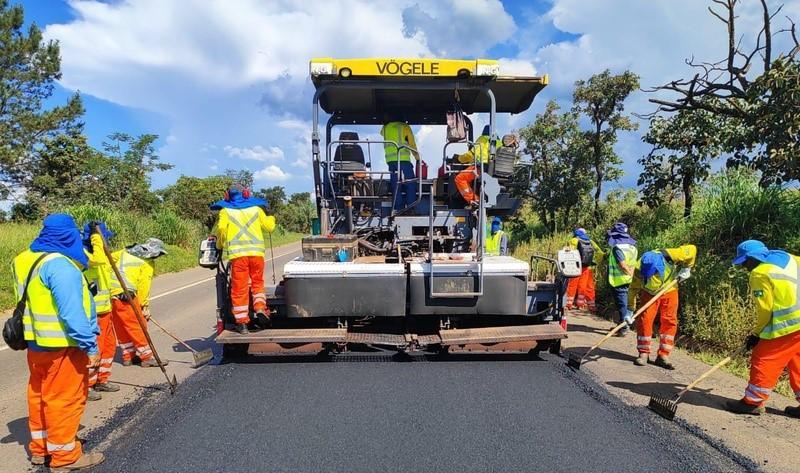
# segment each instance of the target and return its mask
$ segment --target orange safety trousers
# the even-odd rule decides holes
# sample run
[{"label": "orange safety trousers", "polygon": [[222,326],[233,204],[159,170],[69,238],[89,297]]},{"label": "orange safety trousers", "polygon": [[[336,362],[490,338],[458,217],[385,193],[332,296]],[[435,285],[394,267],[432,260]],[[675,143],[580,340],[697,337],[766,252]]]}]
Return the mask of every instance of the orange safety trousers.
[{"label": "orange safety trousers", "polygon": [[244,256],[231,260],[231,296],[232,312],[237,324],[250,322],[249,314],[250,294],[252,294],[254,312],[266,312],[266,297],[264,285],[264,278],[265,262],[263,256]]},{"label": "orange safety trousers", "polygon": [[[637,339],[637,349],[639,353],[650,354],[650,345],[653,334],[653,327],[656,317],[660,313],[659,326],[660,341],[658,355],[664,357],[669,356],[674,346],[674,340],[677,332],[679,299],[677,289],[664,294],[643,313],[636,319]],[[642,306],[654,296],[642,291]]]},{"label": "orange safety trousers", "polygon": [[743,401],[748,404],[761,406],[767,401],[784,369],[788,367],[790,384],[798,402],[800,402],[800,331],[773,339],[761,339],[753,350],[751,360],[751,366],[749,384],[745,391]]},{"label": "orange safety trousers", "polygon": [[101,358],[99,368],[94,368],[89,370],[89,387],[93,387],[96,383],[106,383],[111,376],[112,365],[117,345],[117,341],[113,325],[113,318],[111,312],[103,314],[98,314],[97,320],[100,332],[97,338],[97,342]]},{"label": "orange safety trousers", "polygon": [[[122,361],[130,361],[135,354],[143,361],[149,360],[153,356],[151,348],[143,331],[137,319],[136,314],[132,306],[127,302],[122,301],[117,298],[112,298],[112,316],[113,325],[122,353]],[[139,305],[138,299],[134,298],[131,303],[136,305],[141,309]]]},{"label": "orange safety trousers", "polygon": [[567,290],[567,306],[571,307],[573,304],[579,308],[583,308],[587,307],[594,312],[595,308],[595,284],[593,271],[591,267],[583,267],[580,276],[570,279]]},{"label": "orange safety trousers", "polygon": [[52,351],[41,351],[27,350],[27,357],[30,374],[27,392],[31,440],[29,447],[31,455],[40,456],[51,455],[51,468],[75,463],[82,455],[82,447],[76,436],[86,403],[88,391],[88,356],[76,346]]},{"label": "orange safety trousers", "polygon": [[476,177],[475,172],[475,166],[469,166],[457,174],[454,179],[454,183],[461,196],[469,203],[478,201],[478,198],[473,190],[473,183]]}]

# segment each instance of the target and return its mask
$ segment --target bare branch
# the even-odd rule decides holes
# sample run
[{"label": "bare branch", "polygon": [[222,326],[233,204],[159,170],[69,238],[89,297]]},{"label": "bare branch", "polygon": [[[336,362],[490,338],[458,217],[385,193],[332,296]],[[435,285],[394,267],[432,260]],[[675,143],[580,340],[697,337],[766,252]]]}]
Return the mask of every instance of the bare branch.
[{"label": "bare branch", "polygon": [[764,64],[764,71],[767,72],[770,70],[771,64],[772,36],[771,38],[771,17],[766,0],[761,0],[764,22],[762,31],[765,33]]}]

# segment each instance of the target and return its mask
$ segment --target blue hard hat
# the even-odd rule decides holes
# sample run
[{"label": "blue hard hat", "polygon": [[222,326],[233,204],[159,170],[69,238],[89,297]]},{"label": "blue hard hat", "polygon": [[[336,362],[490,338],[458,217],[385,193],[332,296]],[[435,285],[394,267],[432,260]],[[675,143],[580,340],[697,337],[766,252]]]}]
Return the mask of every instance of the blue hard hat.
[{"label": "blue hard hat", "polygon": [[747,240],[737,245],[736,256],[733,261],[733,265],[742,265],[749,257],[759,261],[764,262],[769,253],[769,250],[764,243],[758,240]]}]

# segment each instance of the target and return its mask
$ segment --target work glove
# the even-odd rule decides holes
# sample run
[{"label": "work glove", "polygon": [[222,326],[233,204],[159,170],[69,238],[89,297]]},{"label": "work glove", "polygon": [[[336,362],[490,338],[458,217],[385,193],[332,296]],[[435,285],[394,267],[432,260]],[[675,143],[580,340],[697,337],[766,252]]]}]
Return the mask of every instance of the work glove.
[{"label": "work glove", "polygon": [[131,302],[136,296],[136,294],[132,291],[126,291],[128,292],[123,292],[117,296],[118,299],[124,302]]},{"label": "work glove", "polygon": [[94,354],[87,354],[88,360],[88,362],[87,367],[93,369],[99,367],[100,363],[100,356],[99,352]]},{"label": "work glove", "polygon": [[145,319],[145,320],[149,321],[151,317],[151,313],[150,310],[149,305],[147,306],[143,306],[142,309],[142,314]]},{"label": "work glove", "polygon": [[746,339],[745,342],[745,346],[747,350],[753,350],[759,342],[760,338],[758,335],[753,334],[749,334]]},{"label": "work glove", "polygon": [[691,272],[690,268],[686,267],[679,270],[677,277],[678,281],[682,282],[690,278],[691,274]]}]

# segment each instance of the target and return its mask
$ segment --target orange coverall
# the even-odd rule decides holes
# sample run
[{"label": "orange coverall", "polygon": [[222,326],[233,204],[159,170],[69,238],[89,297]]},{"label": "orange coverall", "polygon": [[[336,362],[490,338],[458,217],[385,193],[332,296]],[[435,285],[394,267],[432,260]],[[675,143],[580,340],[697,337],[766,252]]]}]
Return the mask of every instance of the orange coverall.
[{"label": "orange coverall", "polygon": [[[151,348],[143,331],[132,306],[116,297],[122,292],[118,289],[112,289],[112,305],[113,325],[122,353],[122,361],[131,361],[134,355],[138,356],[141,361],[146,361],[153,357]],[[151,285],[154,272],[153,268],[148,261],[133,256],[123,250],[113,253],[112,257],[125,278],[130,283],[136,288],[136,296],[131,303],[137,305],[141,311],[142,306],[148,306]]]},{"label": "orange coverall", "polygon": [[[567,309],[571,309],[573,304],[580,309],[588,308],[592,312],[596,311],[595,299],[596,301],[595,281],[592,267],[583,267],[580,276],[569,280],[567,291]],[[590,240],[591,244],[594,249],[594,261],[596,264],[602,261],[604,254],[601,248],[592,240]],[[573,237],[569,244],[571,248],[577,250],[578,246],[578,237]]]},{"label": "orange coverall", "polygon": [[[100,306],[98,305],[97,321],[100,332],[97,338],[97,342],[101,358],[99,367],[89,370],[89,388],[98,383],[106,383],[111,376],[112,366],[117,344],[117,338],[113,326],[113,319],[111,311],[100,312]],[[87,252],[90,268],[97,272],[98,284],[98,290],[109,291],[111,272],[110,264],[105,254],[103,237],[99,234],[92,234],[91,239],[92,252]],[[111,294],[106,294],[105,304],[109,302]],[[95,303],[99,304],[96,298]]]}]

